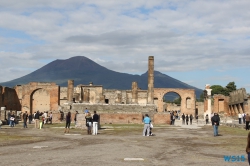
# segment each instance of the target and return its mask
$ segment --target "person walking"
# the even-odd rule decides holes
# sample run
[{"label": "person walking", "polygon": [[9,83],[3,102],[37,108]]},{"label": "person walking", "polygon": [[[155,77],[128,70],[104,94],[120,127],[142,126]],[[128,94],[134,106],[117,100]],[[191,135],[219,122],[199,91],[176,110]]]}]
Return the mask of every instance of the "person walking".
[{"label": "person walking", "polygon": [[190,114],[190,125],[192,125],[193,116],[194,115]]},{"label": "person walking", "polygon": [[75,122],[75,127],[77,124],[77,115],[79,114],[78,111],[76,111],[74,120]]},{"label": "person walking", "polygon": [[186,114],[186,125],[188,125],[189,119],[188,114]]},{"label": "person walking", "polygon": [[40,115],[39,111],[37,111],[34,118],[35,120],[35,128],[38,128],[39,130],[39,124],[40,126],[39,119]]},{"label": "person walking", "polygon": [[246,152],[248,156],[248,160],[249,166],[250,166],[250,131],[248,134],[247,141]]},{"label": "person walking", "polygon": [[185,125],[185,116],[183,112],[182,117],[182,124]]},{"label": "person walking", "polygon": [[214,113],[214,116],[212,118],[212,124],[214,131],[214,136],[218,136],[218,127],[220,122],[220,118],[218,114],[216,113]]},{"label": "person walking", "polygon": [[241,124],[242,114],[240,112],[238,115],[239,124]]},{"label": "person walking", "polygon": [[25,113],[23,115],[23,127],[26,128],[27,128],[27,125],[28,115],[26,110]]},{"label": "person walking", "polygon": [[246,130],[249,130],[249,127],[250,117],[248,113],[246,115],[246,128],[245,126]]},{"label": "person walking", "polygon": [[71,112],[68,112],[66,116],[66,124],[64,133],[67,133],[65,132],[69,133],[71,120]]},{"label": "person walking", "polygon": [[99,115],[97,115],[96,111],[94,111],[93,120],[93,133],[91,134],[96,135],[97,135],[98,131],[98,127]]},{"label": "person walking", "polygon": [[29,124],[31,124],[32,120],[33,119],[32,114],[29,114],[28,118],[29,120]]},{"label": "person walking", "polygon": [[85,117],[86,121],[87,133],[89,135],[91,135],[91,131],[92,125],[93,120],[90,112],[89,111]]},{"label": "person walking", "polygon": [[143,120],[144,126],[143,132],[143,136],[149,136],[150,131],[150,127],[151,119],[150,119],[148,114],[145,114],[145,116]]},{"label": "person walking", "polygon": [[197,113],[196,117],[197,125],[198,123],[198,115]]},{"label": "person walking", "polygon": [[208,114],[207,113],[205,117],[206,123],[207,125],[209,121],[209,119]]}]

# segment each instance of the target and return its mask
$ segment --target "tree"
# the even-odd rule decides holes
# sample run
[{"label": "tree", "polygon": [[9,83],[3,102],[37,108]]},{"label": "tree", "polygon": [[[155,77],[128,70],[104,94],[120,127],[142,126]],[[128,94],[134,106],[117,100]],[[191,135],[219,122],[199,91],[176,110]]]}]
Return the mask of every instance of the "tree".
[{"label": "tree", "polygon": [[226,96],[228,96],[225,88],[220,85],[214,85],[210,87],[212,90],[211,94],[212,93],[211,95],[213,96],[215,94],[222,94]]},{"label": "tree", "polygon": [[236,87],[235,82],[229,82],[226,87],[226,90],[229,96],[229,93],[236,90]]}]

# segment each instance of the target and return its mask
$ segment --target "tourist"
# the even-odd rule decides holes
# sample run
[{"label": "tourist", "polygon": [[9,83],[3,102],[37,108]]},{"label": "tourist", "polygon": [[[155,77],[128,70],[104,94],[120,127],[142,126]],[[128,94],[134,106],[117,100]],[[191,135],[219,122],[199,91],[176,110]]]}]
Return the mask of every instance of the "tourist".
[{"label": "tourist", "polygon": [[32,114],[29,114],[28,118],[29,120],[29,124],[31,124],[32,120],[33,119]]},{"label": "tourist", "polygon": [[52,125],[52,120],[53,116],[52,111],[49,116],[50,125],[51,123]]},{"label": "tourist", "polygon": [[91,133],[92,124],[93,120],[90,112],[89,111],[85,117],[86,121],[87,133],[88,134],[90,135]]},{"label": "tourist", "polygon": [[99,117],[96,113],[96,111],[94,111],[93,120],[93,133],[91,134],[96,135],[97,135],[98,131],[98,127]]},{"label": "tourist", "polygon": [[75,125],[77,125],[77,114],[79,114],[78,111],[76,111],[74,121],[75,121]]},{"label": "tourist", "polygon": [[214,116],[212,118],[212,124],[214,131],[214,136],[218,136],[218,127],[220,122],[220,118],[218,114],[216,113],[214,113]]},{"label": "tourist", "polygon": [[27,125],[28,115],[26,110],[25,113],[23,115],[23,127],[26,128],[27,128]]},{"label": "tourist", "polygon": [[40,121],[39,125],[40,127],[38,128],[42,129],[43,128],[44,118],[43,113],[42,111],[39,115],[39,123]]},{"label": "tourist", "polygon": [[85,117],[89,112],[90,111],[86,108],[84,112],[85,112]]},{"label": "tourist", "polygon": [[190,125],[192,125],[193,115],[191,113],[189,119],[190,117]]},{"label": "tourist", "polygon": [[249,166],[250,166],[250,131],[248,134],[247,141],[246,152],[248,156],[248,160]]},{"label": "tourist", "polygon": [[207,113],[205,117],[206,123],[207,125],[209,121],[209,119],[208,114]]},{"label": "tourist", "polygon": [[244,113],[242,114],[243,124],[245,124],[245,120],[246,114]]},{"label": "tourist", "polygon": [[46,124],[47,122],[48,116],[47,112],[44,112],[43,117],[44,115],[44,123],[42,124]]},{"label": "tourist", "polygon": [[173,111],[172,116],[172,125],[176,124],[175,123],[175,115]]},{"label": "tourist", "polygon": [[15,116],[13,111],[10,116],[10,126],[13,127],[15,126]]},{"label": "tourist", "polygon": [[8,119],[8,125],[11,126],[10,118],[11,116],[11,112],[9,110],[7,115]]},{"label": "tourist", "polygon": [[39,110],[35,113],[35,118],[34,116],[35,122],[35,128],[39,128],[39,119],[40,115]]},{"label": "tourist", "polygon": [[242,114],[239,113],[238,116],[239,124],[241,124]]},{"label": "tourist", "polygon": [[1,130],[2,123],[1,119],[0,122],[0,128]]},{"label": "tourist", "polygon": [[182,124],[185,125],[185,116],[183,112],[182,117]]},{"label": "tourist", "polygon": [[186,125],[188,125],[189,118],[187,113],[185,119],[186,117]]},{"label": "tourist", "polygon": [[[151,120],[148,115],[149,114],[145,114],[145,116],[143,120],[144,126],[143,132],[143,136],[146,136],[144,135],[149,136],[150,130],[150,126]],[[147,131],[147,135],[146,133]]]},{"label": "tourist", "polygon": [[198,123],[198,115],[197,113],[196,117],[197,125]]},{"label": "tourist", "polygon": [[67,133],[65,132],[69,133],[71,120],[71,112],[68,112],[66,116],[66,124],[64,133]]},{"label": "tourist", "polygon": [[246,115],[246,130],[249,130],[249,127],[250,117],[248,113]]}]

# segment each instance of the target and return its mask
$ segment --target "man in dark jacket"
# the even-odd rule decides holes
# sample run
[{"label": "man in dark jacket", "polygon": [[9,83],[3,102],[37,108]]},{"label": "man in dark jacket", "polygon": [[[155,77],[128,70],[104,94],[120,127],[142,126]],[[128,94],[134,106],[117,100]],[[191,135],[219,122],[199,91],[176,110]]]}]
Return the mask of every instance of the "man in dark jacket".
[{"label": "man in dark jacket", "polygon": [[99,115],[97,115],[96,111],[94,111],[93,120],[93,133],[91,134],[96,135],[97,135],[98,131],[98,125],[99,119]]},{"label": "man in dark jacket", "polygon": [[246,122],[246,130],[249,130],[249,126],[250,118],[249,114],[246,114],[246,118],[245,116]]},{"label": "man in dark jacket", "polygon": [[40,114],[39,111],[37,111],[34,118],[35,120],[35,128],[38,128],[39,130],[39,118]]},{"label": "man in dark jacket", "polygon": [[183,112],[182,117],[182,125],[185,125],[185,116]]},{"label": "man in dark jacket", "polygon": [[220,118],[218,114],[216,113],[214,113],[214,115],[211,120],[212,120],[212,123],[214,131],[214,136],[218,136],[218,127],[220,122]]}]

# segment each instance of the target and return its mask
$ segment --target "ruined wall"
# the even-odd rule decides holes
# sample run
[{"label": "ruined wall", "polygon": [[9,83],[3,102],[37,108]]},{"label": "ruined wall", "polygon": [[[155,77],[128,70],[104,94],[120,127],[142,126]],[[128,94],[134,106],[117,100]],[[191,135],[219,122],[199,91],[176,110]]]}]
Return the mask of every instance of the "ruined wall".
[{"label": "ruined wall", "polygon": [[138,104],[147,104],[147,90],[138,90]]},{"label": "ruined wall", "polygon": [[[104,89],[103,91],[103,95],[106,97],[104,98],[109,100],[108,104],[109,102],[109,104],[122,103],[126,103],[126,91],[124,90],[112,90]],[[120,97],[120,100],[117,99]]]},{"label": "ruined wall", "polygon": [[213,112],[216,113],[220,113],[229,114],[229,97],[227,96],[225,96],[221,94],[217,94],[213,96]]},{"label": "ruined wall", "polygon": [[145,105],[129,104],[116,104],[112,105],[106,104],[91,104],[79,103],[75,103],[71,105],[73,106],[72,107],[71,111],[75,112],[76,110],[80,113],[84,113],[85,108],[86,108],[93,113],[94,110],[98,111],[99,113],[103,112],[108,113],[121,113],[132,112],[136,113],[141,112],[155,112],[156,107],[154,106],[156,105]]},{"label": "ruined wall", "polygon": [[229,115],[235,115],[235,116],[239,113],[249,113],[250,115],[250,111],[248,105],[249,100],[246,92],[245,88],[242,88],[235,91],[231,92],[230,92],[229,109]]},{"label": "ruined wall", "polygon": [[203,116],[204,114],[204,102],[196,102],[196,109],[198,110],[198,114],[199,116]]},{"label": "ruined wall", "polygon": [[69,88],[65,87],[60,87],[60,105],[64,105],[62,104],[67,103],[67,89]]},{"label": "ruined wall", "polygon": [[20,111],[21,109],[21,104],[19,100],[18,96],[15,90],[16,89],[14,89],[7,87],[3,87],[2,92],[2,106],[6,107],[6,110],[13,110]]}]

